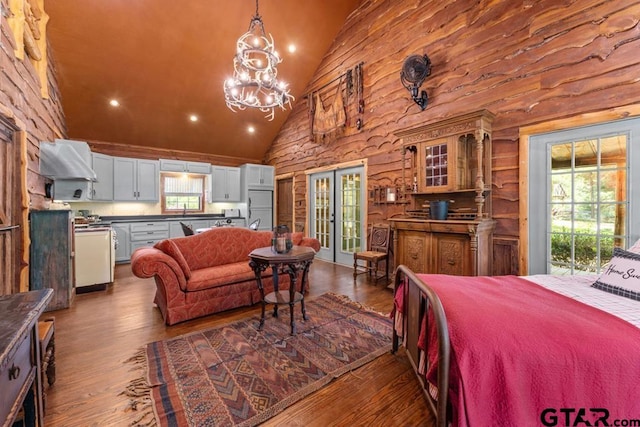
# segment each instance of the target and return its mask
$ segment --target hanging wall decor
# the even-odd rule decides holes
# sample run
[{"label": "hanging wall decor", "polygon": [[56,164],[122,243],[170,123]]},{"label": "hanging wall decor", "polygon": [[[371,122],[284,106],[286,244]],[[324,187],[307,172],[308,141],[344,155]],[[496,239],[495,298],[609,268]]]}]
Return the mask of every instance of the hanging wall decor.
[{"label": "hanging wall decor", "polygon": [[[362,128],[364,108],[362,70],[362,62],[307,95],[310,130],[311,139],[318,142],[324,140],[326,136],[339,134],[354,126],[358,131]],[[335,85],[335,89],[331,86]]]}]

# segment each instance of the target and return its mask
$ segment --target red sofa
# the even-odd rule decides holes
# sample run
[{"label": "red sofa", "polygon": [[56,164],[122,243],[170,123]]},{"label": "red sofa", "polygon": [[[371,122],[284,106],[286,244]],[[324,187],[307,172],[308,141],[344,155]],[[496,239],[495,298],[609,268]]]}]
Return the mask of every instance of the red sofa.
[{"label": "red sofa", "polygon": [[[245,228],[229,227],[220,227],[192,236],[168,239],[159,242],[153,247],[138,248],[131,256],[131,266],[133,274],[142,278],[154,277],[157,287],[154,301],[160,310],[167,326],[176,323],[238,307],[252,305],[260,301],[260,296],[253,271],[249,266],[248,254],[255,248],[271,246],[272,233],[268,231],[253,231]],[[320,244],[317,239],[304,237],[302,233],[291,233],[294,245],[308,246],[319,252]],[[263,274],[263,283],[266,293],[273,291],[272,271],[268,268]],[[288,275],[279,275],[279,287],[284,290],[289,288],[290,281]]]}]

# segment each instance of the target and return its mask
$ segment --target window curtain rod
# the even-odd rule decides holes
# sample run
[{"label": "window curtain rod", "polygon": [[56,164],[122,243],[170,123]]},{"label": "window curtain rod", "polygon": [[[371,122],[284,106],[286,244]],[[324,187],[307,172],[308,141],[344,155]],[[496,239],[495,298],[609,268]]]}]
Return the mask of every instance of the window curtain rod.
[{"label": "window curtain rod", "polygon": [[[307,98],[312,94],[318,92],[327,87],[333,83],[341,79],[347,75],[351,69],[349,69],[343,73],[316,89],[310,91],[303,95],[302,98]],[[359,62],[354,68],[364,65],[364,62]]]}]

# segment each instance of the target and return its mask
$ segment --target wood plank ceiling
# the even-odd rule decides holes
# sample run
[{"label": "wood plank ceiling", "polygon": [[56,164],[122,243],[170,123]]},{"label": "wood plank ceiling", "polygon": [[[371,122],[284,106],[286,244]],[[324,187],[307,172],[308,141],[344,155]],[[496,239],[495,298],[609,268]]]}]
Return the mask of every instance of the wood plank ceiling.
[{"label": "wood plank ceiling", "polygon": [[[273,121],[268,121],[260,111],[232,112],[226,107],[222,89],[224,80],[232,74],[236,41],[248,28],[257,7],[253,0],[55,0],[44,3],[50,18],[47,31],[56,67],[69,138],[120,143],[252,159],[260,161],[291,110],[277,110]],[[302,96],[311,77],[350,13],[357,8],[361,0],[264,0],[258,4],[266,32],[271,33],[283,61],[278,67],[278,78],[289,83],[296,102],[305,102]],[[109,105],[110,99],[117,99],[121,105],[116,108]],[[288,44],[296,44],[294,54],[287,51]],[[247,132],[249,124],[256,128],[254,135]],[[191,113],[198,116],[198,122],[188,120]]]}]

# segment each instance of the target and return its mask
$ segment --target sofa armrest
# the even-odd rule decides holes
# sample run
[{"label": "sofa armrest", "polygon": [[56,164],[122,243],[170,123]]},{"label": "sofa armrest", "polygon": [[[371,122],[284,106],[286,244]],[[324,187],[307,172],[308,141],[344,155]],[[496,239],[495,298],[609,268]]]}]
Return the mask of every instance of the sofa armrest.
[{"label": "sofa armrest", "polygon": [[309,237],[303,237],[299,245],[301,246],[305,246],[313,248],[317,253],[320,249],[320,243],[318,239]]},{"label": "sofa armrest", "polygon": [[131,267],[134,275],[141,278],[147,278],[159,276],[163,279],[155,283],[177,283],[181,291],[186,291],[186,278],[183,271],[176,260],[158,249],[151,247],[143,247],[135,250],[131,257]]}]

